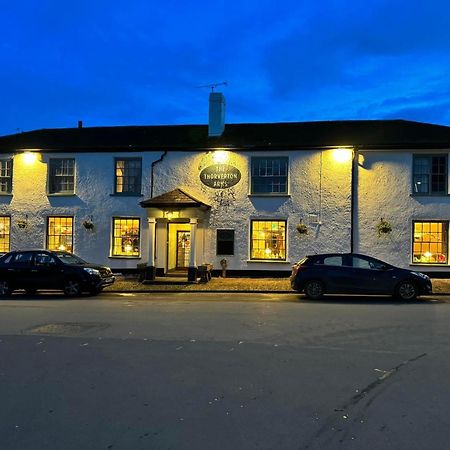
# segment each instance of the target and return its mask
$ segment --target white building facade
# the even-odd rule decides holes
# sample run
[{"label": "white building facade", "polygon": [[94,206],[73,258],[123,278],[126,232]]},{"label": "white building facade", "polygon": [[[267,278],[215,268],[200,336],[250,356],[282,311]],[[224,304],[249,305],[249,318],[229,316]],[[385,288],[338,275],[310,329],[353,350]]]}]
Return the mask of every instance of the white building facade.
[{"label": "white building facade", "polygon": [[43,248],[72,251],[87,260],[106,265],[119,272],[135,271],[138,264],[147,264],[149,277],[165,275],[175,270],[185,270],[193,280],[200,265],[211,264],[219,271],[225,259],[230,274],[288,274],[291,265],[307,254],[341,252],[365,253],[402,267],[429,272],[449,272],[448,236],[450,216],[449,175],[450,128],[404,121],[346,121],[302,123],[226,125],[222,136],[209,137],[206,125],[91,128],[44,130],[0,137],[0,252],[28,248]]}]

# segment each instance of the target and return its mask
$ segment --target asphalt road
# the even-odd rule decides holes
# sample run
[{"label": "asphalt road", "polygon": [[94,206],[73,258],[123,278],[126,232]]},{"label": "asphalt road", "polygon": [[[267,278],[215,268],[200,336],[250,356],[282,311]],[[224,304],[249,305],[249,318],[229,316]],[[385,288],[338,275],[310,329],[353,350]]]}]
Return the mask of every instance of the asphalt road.
[{"label": "asphalt road", "polygon": [[448,449],[450,398],[450,298],[436,296],[410,304],[394,301],[389,298],[333,298],[314,302],[301,299],[298,295],[262,294],[180,294],[103,294],[97,297],[67,300],[57,295],[44,295],[34,299],[18,295],[0,302],[0,449],[234,449]]}]

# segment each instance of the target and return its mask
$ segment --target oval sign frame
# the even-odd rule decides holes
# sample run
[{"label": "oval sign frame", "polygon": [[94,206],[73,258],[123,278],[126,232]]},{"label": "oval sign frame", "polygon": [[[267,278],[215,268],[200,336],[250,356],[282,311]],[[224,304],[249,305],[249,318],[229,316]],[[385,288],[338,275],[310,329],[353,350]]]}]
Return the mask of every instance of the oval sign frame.
[{"label": "oval sign frame", "polygon": [[224,189],[229,188],[236,185],[241,179],[241,172],[235,167],[231,165],[227,164],[213,164],[203,169],[200,174],[200,179],[202,183],[211,188],[216,189]]}]

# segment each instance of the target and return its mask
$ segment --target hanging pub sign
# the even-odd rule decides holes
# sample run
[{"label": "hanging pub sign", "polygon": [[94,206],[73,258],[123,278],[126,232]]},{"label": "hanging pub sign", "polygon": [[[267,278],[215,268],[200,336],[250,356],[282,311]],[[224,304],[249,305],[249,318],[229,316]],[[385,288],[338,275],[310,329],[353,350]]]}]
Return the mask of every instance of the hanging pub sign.
[{"label": "hanging pub sign", "polygon": [[207,167],[202,170],[200,174],[200,179],[202,183],[211,188],[218,189],[223,189],[231,187],[235,185],[239,182],[241,178],[241,174],[239,170],[233,166],[226,164],[215,164]]}]

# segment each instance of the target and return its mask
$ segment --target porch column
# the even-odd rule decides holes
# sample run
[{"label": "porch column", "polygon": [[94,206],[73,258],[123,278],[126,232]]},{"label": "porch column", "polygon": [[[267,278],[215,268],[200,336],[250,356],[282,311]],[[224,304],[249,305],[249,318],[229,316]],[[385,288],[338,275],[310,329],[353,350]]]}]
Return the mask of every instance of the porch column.
[{"label": "porch column", "polygon": [[188,272],[188,281],[197,281],[197,273],[196,248],[196,242],[197,222],[197,218],[190,218],[190,240],[191,238],[190,247],[190,258]]},{"label": "porch column", "polygon": [[148,262],[145,277],[145,279],[150,280],[154,280],[156,275],[155,250],[155,242],[156,218],[148,218],[149,234],[148,233],[149,245]]}]

